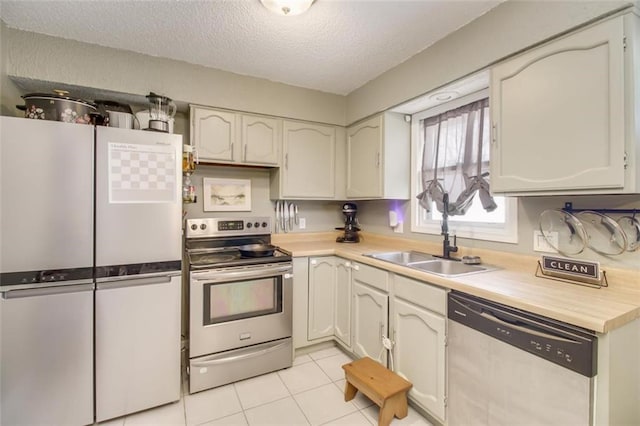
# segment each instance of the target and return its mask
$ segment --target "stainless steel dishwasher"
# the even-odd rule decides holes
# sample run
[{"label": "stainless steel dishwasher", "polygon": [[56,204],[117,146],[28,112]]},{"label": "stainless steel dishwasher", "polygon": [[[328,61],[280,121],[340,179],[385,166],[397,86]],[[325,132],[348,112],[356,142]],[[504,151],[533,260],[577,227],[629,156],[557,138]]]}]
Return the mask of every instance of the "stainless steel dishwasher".
[{"label": "stainless steel dishwasher", "polygon": [[448,425],[588,425],[592,423],[592,400],[594,379],[596,373],[597,337],[587,330],[461,293],[451,292],[448,299]]}]

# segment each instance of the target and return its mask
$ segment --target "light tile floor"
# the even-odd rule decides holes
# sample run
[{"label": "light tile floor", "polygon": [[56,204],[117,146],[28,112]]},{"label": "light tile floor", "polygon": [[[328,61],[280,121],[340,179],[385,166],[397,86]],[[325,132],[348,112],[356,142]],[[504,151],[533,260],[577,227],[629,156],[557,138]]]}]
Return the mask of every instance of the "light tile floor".
[{"label": "light tile floor", "polygon": [[[360,393],[351,402],[344,402],[343,393],[345,381],[341,366],[352,359],[335,347],[296,357],[294,365],[290,368],[190,395],[185,384],[182,397],[178,402],[103,423],[99,426],[125,426],[136,425],[207,426],[222,425],[226,426],[283,425],[361,425],[366,426],[377,425],[378,407]],[[410,407],[408,416],[403,419],[394,419],[391,426],[431,426],[428,421]]]}]

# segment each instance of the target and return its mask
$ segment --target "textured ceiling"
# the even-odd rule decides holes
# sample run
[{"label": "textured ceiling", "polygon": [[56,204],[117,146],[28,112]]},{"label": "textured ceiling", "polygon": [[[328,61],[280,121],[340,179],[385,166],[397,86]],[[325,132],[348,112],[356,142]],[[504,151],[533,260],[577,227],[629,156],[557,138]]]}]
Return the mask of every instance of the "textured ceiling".
[{"label": "textured ceiling", "polygon": [[155,0],[137,1],[16,1],[0,0],[0,17],[9,27],[172,59],[327,92],[346,95],[496,6],[501,0],[486,1],[482,0],[317,0],[307,13],[293,17],[280,17],[266,10],[258,0],[159,1]]}]

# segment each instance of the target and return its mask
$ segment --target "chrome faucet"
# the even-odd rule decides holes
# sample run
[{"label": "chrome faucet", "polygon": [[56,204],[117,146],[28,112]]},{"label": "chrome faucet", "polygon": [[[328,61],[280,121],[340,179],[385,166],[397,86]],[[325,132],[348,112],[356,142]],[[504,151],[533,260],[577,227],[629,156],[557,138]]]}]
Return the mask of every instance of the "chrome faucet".
[{"label": "chrome faucet", "polygon": [[457,238],[455,234],[453,237],[453,245],[450,245],[449,238],[448,221],[448,217],[449,197],[447,191],[443,195],[443,211],[442,230],[441,235],[443,235],[443,253],[442,258],[447,259],[456,259],[451,257],[450,253],[454,253],[458,251],[458,247],[456,246]]}]

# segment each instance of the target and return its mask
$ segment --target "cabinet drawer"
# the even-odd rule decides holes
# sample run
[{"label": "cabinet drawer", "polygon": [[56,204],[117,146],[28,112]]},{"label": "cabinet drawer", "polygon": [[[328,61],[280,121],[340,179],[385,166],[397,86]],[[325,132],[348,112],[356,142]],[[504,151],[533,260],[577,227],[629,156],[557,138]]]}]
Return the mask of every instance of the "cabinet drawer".
[{"label": "cabinet drawer", "polygon": [[424,282],[413,279],[400,275],[395,275],[394,280],[394,284],[395,295],[406,300],[430,310],[434,312],[446,315],[447,290],[434,286]]},{"label": "cabinet drawer", "polygon": [[361,282],[378,289],[387,292],[389,288],[388,283],[388,277],[389,273],[387,271],[362,264],[354,263],[352,270],[352,280]]}]

